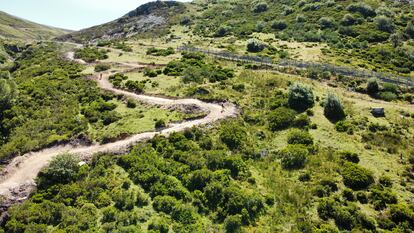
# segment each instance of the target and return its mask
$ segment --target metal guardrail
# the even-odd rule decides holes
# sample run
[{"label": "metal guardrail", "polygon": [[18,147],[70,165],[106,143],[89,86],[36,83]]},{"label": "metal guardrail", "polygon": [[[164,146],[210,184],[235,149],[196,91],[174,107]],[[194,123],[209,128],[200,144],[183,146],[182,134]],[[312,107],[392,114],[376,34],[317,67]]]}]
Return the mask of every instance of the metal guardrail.
[{"label": "metal guardrail", "polygon": [[186,46],[178,46],[178,51],[200,52],[208,55],[227,60],[254,63],[275,68],[278,67],[291,67],[299,69],[307,69],[311,68],[318,69],[322,71],[328,71],[336,74],[353,77],[366,78],[376,78],[381,81],[386,83],[390,83],[398,85],[403,85],[407,86],[414,87],[414,78],[384,73],[361,69],[356,69],[348,67],[343,67],[330,64],[310,62],[300,61],[288,59],[281,59],[278,63],[274,63],[272,59],[268,57],[254,56],[240,55],[225,51],[209,50],[194,47]]}]

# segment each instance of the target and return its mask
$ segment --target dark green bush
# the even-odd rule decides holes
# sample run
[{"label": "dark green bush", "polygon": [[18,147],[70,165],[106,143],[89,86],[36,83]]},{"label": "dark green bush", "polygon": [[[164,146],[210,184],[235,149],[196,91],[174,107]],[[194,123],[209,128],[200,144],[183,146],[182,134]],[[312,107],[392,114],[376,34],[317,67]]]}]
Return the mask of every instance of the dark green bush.
[{"label": "dark green bush", "polygon": [[97,60],[103,60],[108,58],[107,51],[102,49],[100,49],[93,47],[84,47],[86,48],[79,49],[75,51],[75,58],[84,60],[86,62],[93,62]]},{"label": "dark green bush", "polygon": [[312,135],[308,132],[307,131],[299,130],[295,129],[290,132],[288,136],[288,144],[300,144],[308,146],[313,144],[313,139]]},{"label": "dark green bush", "polygon": [[157,129],[161,129],[166,127],[166,122],[162,119],[158,119],[155,123],[155,128]]},{"label": "dark green bush", "polygon": [[174,48],[170,47],[166,49],[160,49],[152,47],[152,48],[147,49],[146,55],[147,53],[147,55],[158,56],[168,56],[174,54],[175,52]]},{"label": "dark green bush", "polygon": [[247,133],[245,129],[241,126],[238,125],[234,123],[234,124],[225,125],[220,132],[220,140],[225,144],[226,144],[229,149],[233,150],[241,148],[245,142],[247,138]]},{"label": "dark green bush", "polygon": [[379,91],[380,87],[379,89],[379,84],[377,79],[373,78],[372,78],[368,80],[367,87],[367,93],[372,96],[376,96]]},{"label": "dark green bush", "polygon": [[288,101],[290,107],[298,111],[304,111],[314,106],[314,97],[312,89],[309,87],[301,85],[302,84],[295,83],[289,88]]},{"label": "dark green bush", "polygon": [[359,155],[356,153],[348,151],[341,151],[337,154],[339,154],[341,159],[344,160],[345,160],[349,162],[356,163],[356,164],[359,163],[360,159],[359,160]]},{"label": "dark green bush", "polygon": [[341,170],[341,174],[343,177],[344,184],[348,187],[353,189],[356,190],[365,189],[374,182],[374,178],[371,171],[368,170],[356,164],[350,163],[344,163],[344,164]]},{"label": "dark green bush", "polygon": [[252,52],[260,52],[264,50],[266,46],[265,45],[264,43],[256,39],[251,39],[247,41],[247,51]]},{"label": "dark green bush", "polygon": [[58,184],[58,183],[65,184],[75,180],[78,174],[80,168],[79,164],[80,160],[77,156],[70,154],[60,154],[50,162],[49,166],[41,171],[38,182],[40,186]]},{"label": "dark green bush", "polygon": [[329,93],[325,101],[324,106],[324,115],[330,120],[334,121],[338,121],[344,119],[346,115],[345,114],[342,104],[338,96],[334,95],[336,94]]},{"label": "dark green bush", "polygon": [[279,30],[283,30],[287,28],[288,26],[288,25],[285,21],[279,20],[275,21],[273,21],[271,27],[274,29]]},{"label": "dark green bush", "polygon": [[257,3],[253,6],[252,11],[256,13],[259,13],[264,12],[268,10],[268,6],[266,2],[261,2]]},{"label": "dark green bush", "polygon": [[112,68],[111,67],[109,64],[98,64],[97,66],[96,64],[94,71],[97,72],[101,72],[106,71]]},{"label": "dark green bush", "polygon": [[269,126],[272,131],[275,131],[284,129],[288,128],[293,124],[296,114],[297,113],[293,110],[285,107],[280,107],[271,112],[271,113],[269,117]]},{"label": "dark green bush", "polygon": [[290,145],[285,148],[279,152],[279,154],[281,158],[281,163],[283,168],[286,169],[300,169],[304,167],[307,160],[307,157],[309,153],[307,149],[302,145]]}]

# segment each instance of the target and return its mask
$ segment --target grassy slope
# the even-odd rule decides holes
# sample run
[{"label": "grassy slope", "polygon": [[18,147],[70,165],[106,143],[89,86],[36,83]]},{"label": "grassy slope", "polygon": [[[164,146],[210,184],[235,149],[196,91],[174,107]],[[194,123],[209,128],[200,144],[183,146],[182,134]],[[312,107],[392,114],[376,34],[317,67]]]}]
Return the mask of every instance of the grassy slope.
[{"label": "grassy slope", "polygon": [[8,14],[0,11],[0,37],[16,39],[29,40],[50,39],[54,37],[62,35],[69,32],[68,30],[60,29],[46,26],[34,23]]}]

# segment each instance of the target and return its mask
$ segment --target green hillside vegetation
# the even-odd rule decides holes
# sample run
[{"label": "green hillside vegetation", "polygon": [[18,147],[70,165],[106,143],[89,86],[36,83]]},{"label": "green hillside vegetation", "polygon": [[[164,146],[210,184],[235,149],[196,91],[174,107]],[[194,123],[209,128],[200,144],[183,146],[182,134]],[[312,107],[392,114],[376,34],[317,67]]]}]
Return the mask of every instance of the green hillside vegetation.
[{"label": "green hillside vegetation", "polygon": [[[207,126],[192,128],[166,137],[160,136],[138,144],[124,154],[98,154],[86,165],[78,166],[79,160],[71,154],[58,155],[36,180],[38,188],[23,204],[10,207],[10,218],[0,232],[229,232],[411,232],[414,227],[414,88],[361,77],[346,76],[312,67],[308,69],[273,69],[257,64],[226,60],[204,54],[176,50],[183,45],[244,55],[257,55],[271,58],[275,63],[286,58],[380,71],[412,77],[414,42],[412,35],[413,5],[404,1],[298,0],[267,1],[199,0],[191,3],[149,3],[137,9],[130,17],[169,13],[171,22],[145,31],[125,31],[119,36],[98,38],[112,29],[121,28],[126,16],[117,21],[73,34],[69,40],[97,43],[76,51],[77,57],[99,63],[82,66],[58,59],[58,46],[31,46],[15,55],[16,63],[7,70],[11,77],[0,79],[0,113],[3,144],[0,151],[2,158],[81,137],[102,142],[114,141],[125,135],[164,127],[166,122],[193,117],[181,113],[155,107],[149,107],[124,98],[99,91],[94,82],[83,78],[83,74],[106,66],[111,74],[109,80],[115,87],[137,93],[175,98],[195,98],[209,102],[227,101],[236,104],[239,115]],[[121,72],[120,63],[151,64],[147,68]],[[371,108],[384,108],[384,116],[374,116]]]},{"label": "green hillside vegetation", "polygon": [[71,31],[46,26],[31,22],[8,14],[0,11],[0,38],[4,38],[26,40],[45,40],[53,38],[70,32]]},{"label": "green hillside vegetation", "polygon": [[[27,152],[66,142],[78,138],[88,141],[106,142],[137,133],[151,130],[155,128],[155,121],[162,119],[167,122],[180,120],[190,116],[173,111],[154,107],[142,106],[138,108],[126,108],[127,101],[111,94],[100,91],[94,82],[85,78],[81,73],[83,67],[75,63],[63,60],[60,51],[61,47],[55,44],[47,43],[28,46],[15,54],[16,59],[14,65],[7,70],[1,71],[1,95],[4,102],[1,106],[0,114],[1,120],[0,161],[4,161]],[[117,122],[132,122],[137,126],[133,127],[122,127]]]},{"label": "green hillside vegetation", "polygon": [[[14,232],[36,229],[49,229],[71,231],[99,231],[110,232],[115,229],[135,232],[146,231],[203,232],[207,229],[215,229],[220,232],[254,231],[265,232],[322,232],[328,229],[335,232],[348,230],[373,232],[377,230],[406,230],[412,228],[412,200],[414,179],[409,175],[414,166],[410,163],[413,150],[413,108],[403,102],[397,104],[383,102],[387,112],[386,118],[375,118],[369,112],[372,101],[368,96],[348,92],[344,89],[323,86],[317,81],[305,77],[277,74],[262,70],[252,70],[226,62],[214,61],[200,54],[183,53],[181,59],[170,62],[164,69],[162,74],[178,76],[180,84],[175,88],[184,95],[209,100],[228,99],[240,106],[242,114],[236,119],[223,122],[210,129],[198,128],[174,134],[169,138],[158,137],[147,143],[138,144],[129,154],[119,156],[107,155],[97,156],[91,165],[71,169],[73,176],[55,180],[47,177],[60,177],[60,170],[46,169],[38,180],[39,188],[35,195],[22,205],[12,208],[10,220],[5,227],[6,231]],[[190,72],[195,74],[191,80],[185,79],[186,69],[210,69],[214,71],[218,67],[235,75],[218,81],[203,78],[203,72]],[[122,88],[129,76],[115,75],[110,79]],[[143,92],[152,87],[144,85]],[[38,217],[27,220],[26,215]],[[92,189],[86,187],[100,183]],[[142,55],[147,53],[143,48]]]}]

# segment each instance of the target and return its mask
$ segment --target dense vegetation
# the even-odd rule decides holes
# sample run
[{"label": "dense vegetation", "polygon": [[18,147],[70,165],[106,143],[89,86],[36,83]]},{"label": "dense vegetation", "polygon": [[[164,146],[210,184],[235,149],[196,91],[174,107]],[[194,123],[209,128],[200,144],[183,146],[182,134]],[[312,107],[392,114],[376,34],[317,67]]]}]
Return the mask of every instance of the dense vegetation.
[{"label": "dense vegetation", "polygon": [[[30,46],[17,57],[15,64],[11,69],[11,80],[0,79],[1,91],[1,135],[0,160],[4,160],[25,152],[39,149],[75,138],[85,133],[88,128],[88,123],[100,120],[109,123],[117,119],[112,111],[115,107],[108,107],[106,101],[111,98],[101,93],[94,83],[85,79],[80,75],[81,67],[74,63],[65,61],[59,58],[58,46],[51,44],[42,44],[35,46]],[[81,108],[83,115],[80,116]]]},{"label": "dense vegetation", "polygon": [[[409,73],[414,70],[413,55],[413,46],[403,42],[413,38],[414,24],[412,19],[413,11],[412,5],[407,1],[364,1],[358,2],[349,0],[343,1],[324,0],[318,1],[297,0],[293,1],[244,1],[235,3],[231,1],[202,1],[198,3],[203,10],[200,16],[195,15],[191,17],[194,31],[198,34],[205,37],[221,37],[233,35],[240,38],[247,38],[253,33],[270,33],[276,35],[277,39],[286,40],[292,39],[303,42],[325,42],[331,47],[323,52],[340,57],[342,63],[350,63],[351,58],[357,58],[365,61],[364,65],[377,70],[393,71],[399,73]],[[264,47],[263,42],[255,41],[249,41],[249,51],[255,52],[262,51]],[[216,12],[223,12],[221,15]]]},{"label": "dense vegetation", "polygon": [[[145,39],[146,34],[136,38],[98,41],[98,49],[92,46],[77,51],[81,57],[97,60],[109,57],[108,62],[125,62],[160,63],[126,74],[113,72],[108,80],[116,87],[137,93],[160,94],[175,97],[190,97],[210,101],[230,101],[238,106],[238,116],[205,127],[189,129],[181,133],[174,133],[167,138],[160,136],[136,145],[123,155],[97,154],[90,163],[80,166],[78,158],[68,154],[57,156],[37,179],[38,189],[24,204],[10,208],[10,219],[0,232],[112,232],[301,232],[310,233],[343,232],[411,232],[414,227],[414,114],[411,104],[414,99],[411,88],[382,82],[376,79],[367,80],[339,75],[320,69],[284,70],[288,75],[266,70],[260,65],[214,59],[199,53],[184,52],[179,54],[169,47],[182,42],[176,34],[193,32],[184,43],[193,42],[241,53],[280,58],[291,56],[284,45],[273,46],[281,41],[305,49],[321,46],[321,57],[331,62],[374,70],[406,74],[413,71],[413,8],[404,1],[299,0],[289,1],[230,1],[200,0],[186,5],[189,14],[177,14],[183,5],[179,4],[169,17],[181,19],[166,37]],[[81,78],[79,65],[58,59],[55,46],[30,46],[15,54],[16,65],[0,73],[1,154],[2,158],[83,136],[89,127],[104,127],[123,120],[117,112],[117,101],[124,101],[127,109],[140,108],[135,101],[99,92],[93,83]],[[138,8],[127,17],[147,15],[154,11],[158,13],[176,4],[159,2]],[[156,113],[157,118],[150,120],[157,130],[169,124]],[[376,116],[369,111],[373,107],[384,107],[384,116]],[[94,67],[96,72],[119,68],[100,64]],[[119,137],[109,132],[108,141]],[[162,4],[160,11],[153,9]]]}]

